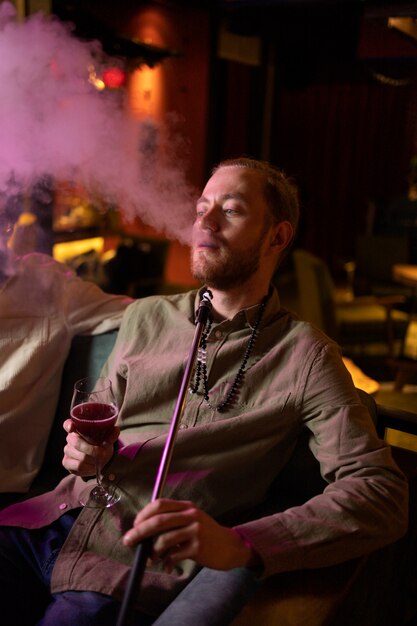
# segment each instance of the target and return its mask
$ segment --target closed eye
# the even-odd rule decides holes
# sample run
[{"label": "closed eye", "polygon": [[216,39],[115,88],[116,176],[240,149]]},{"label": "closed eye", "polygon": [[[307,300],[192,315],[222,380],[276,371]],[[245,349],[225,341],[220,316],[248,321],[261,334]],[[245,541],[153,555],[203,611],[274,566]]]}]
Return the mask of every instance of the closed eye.
[{"label": "closed eye", "polygon": [[229,216],[234,216],[239,215],[243,213],[243,208],[241,205],[233,203],[227,202],[223,207],[223,213]]},{"label": "closed eye", "polygon": [[207,208],[203,203],[197,203],[196,210],[196,219],[205,215]]}]

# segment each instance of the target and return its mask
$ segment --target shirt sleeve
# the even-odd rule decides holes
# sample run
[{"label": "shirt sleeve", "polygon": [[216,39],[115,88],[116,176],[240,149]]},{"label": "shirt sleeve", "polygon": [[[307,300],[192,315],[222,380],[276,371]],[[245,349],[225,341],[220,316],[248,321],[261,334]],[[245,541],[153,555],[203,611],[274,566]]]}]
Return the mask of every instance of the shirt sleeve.
[{"label": "shirt sleeve", "polygon": [[96,285],[77,276],[73,270],[51,259],[51,268],[55,275],[55,282],[59,281],[63,308],[66,321],[73,334],[99,334],[119,327],[125,310],[134,301],[126,296],[109,294],[105,292]]},{"label": "shirt sleeve", "polygon": [[405,533],[407,526],[407,481],[393,461],[389,447],[378,438],[367,408],[362,404],[335,346],[329,344],[319,350],[310,363],[300,404],[302,420],[311,433],[310,446],[320,465],[321,474],[329,484],[323,492],[299,506],[236,527],[239,533],[250,541],[263,560],[265,576],[284,571],[327,566],[349,559],[361,556],[396,540]]}]

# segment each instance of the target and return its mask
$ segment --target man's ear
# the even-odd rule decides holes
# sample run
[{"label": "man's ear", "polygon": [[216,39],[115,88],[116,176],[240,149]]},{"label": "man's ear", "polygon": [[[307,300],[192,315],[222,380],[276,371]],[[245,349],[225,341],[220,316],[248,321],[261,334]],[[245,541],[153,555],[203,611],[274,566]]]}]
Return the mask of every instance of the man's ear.
[{"label": "man's ear", "polygon": [[283,221],[278,223],[273,226],[273,233],[271,241],[271,247],[275,248],[279,252],[283,251],[291,242],[294,235],[294,231],[293,227],[289,221]]}]

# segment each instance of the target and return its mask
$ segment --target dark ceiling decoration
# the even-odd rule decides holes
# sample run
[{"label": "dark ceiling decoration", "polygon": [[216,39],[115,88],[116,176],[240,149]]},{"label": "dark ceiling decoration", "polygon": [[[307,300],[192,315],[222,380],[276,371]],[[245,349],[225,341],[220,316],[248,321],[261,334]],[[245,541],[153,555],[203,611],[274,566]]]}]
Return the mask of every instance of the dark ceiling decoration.
[{"label": "dark ceiling decoration", "polygon": [[398,78],[384,74],[375,70],[370,69],[371,76],[378,82],[385,85],[393,87],[406,87],[410,85],[414,82],[411,78]]},{"label": "dark ceiling decoration", "polygon": [[166,58],[180,56],[178,51],[139,41],[127,35],[125,31],[130,20],[141,6],[160,5],[172,10],[181,10],[197,6],[222,18],[229,32],[244,36],[258,36],[273,42],[281,59],[295,63],[297,57],[302,65],[313,61],[322,62],[329,58],[348,62],[355,59],[363,19],[377,17],[386,20],[386,16],[398,15],[417,16],[417,3],[392,0],[202,0],[117,0],[52,0],[53,11],[60,19],[73,23],[76,35],[83,39],[100,41],[103,49],[108,55],[122,57],[128,65],[135,67],[144,64],[154,66]]},{"label": "dark ceiling decoration", "polygon": [[100,36],[96,37],[103,43],[103,48],[108,55],[115,56],[124,57],[127,61],[137,65],[144,64],[153,67],[168,57],[179,57],[178,51],[146,43],[136,39],[114,34],[111,38],[103,41]]},{"label": "dark ceiling decoration", "polygon": [[103,16],[94,12],[88,2],[83,3],[71,2],[60,2],[59,0],[53,3],[53,13],[62,20],[72,24],[74,34],[81,39],[89,41],[95,40],[99,41],[104,52],[110,56],[123,58],[128,65],[137,66],[144,64],[153,67],[168,57],[177,57],[181,54],[178,51],[144,42],[130,37],[110,26],[108,22],[104,20]]},{"label": "dark ceiling decoration", "polygon": [[410,15],[417,15],[417,8],[414,0],[409,1],[399,0],[217,0],[217,5],[223,8],[232,7],[236,7],[255,6],[263,8],[274,7],[283,7],[287,6],[292,7],[296,6],[325,7],[349,5],[357,5],[367,9],[374,10],[380,14],[384,13],[388,15],[395,13]]}]

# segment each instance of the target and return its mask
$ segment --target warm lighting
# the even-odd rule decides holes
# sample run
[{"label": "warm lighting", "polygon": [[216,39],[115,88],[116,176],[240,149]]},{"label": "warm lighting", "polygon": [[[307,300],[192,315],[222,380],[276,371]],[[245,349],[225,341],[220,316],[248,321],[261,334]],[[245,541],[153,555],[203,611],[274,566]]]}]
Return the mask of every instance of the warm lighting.
[{"label": "warm lighting", "polygon": [[243,36],[229,31],[224,23],[222,23],[219,34],[217,55],[221,58],[254,66],[260,66],[261,62],[261,41],[259,37],[253,36]]},{"label": "warm lighting", "polygon": [[94,250],[99,256],[103,253],[104,241],[103,237],[95,237],[93,238],[89,238],[78,240],[74,240],[67,242],[56,243],[53,247],[53,256],[56,260],[64,263],[70,259],[79,255],[81,255]]},{"label": "warm lighting", "polygon": [[100,91],[102,91],[106,86],[103,80],[97,77],[97,75],[94,67],[90,65],[89,70],[89,76],[88,80],[94,87]]},{"label": "warm lighting", "polygon": [[[148,117],[157,120],[162,120],[166,111],[166,102],[167,76],[170,70],[170,64],[161,63],[162,59],[166,57],[177,56],[177,53],[167,48],[168,39],[171,27],[163,12],[154,8],[147,7],[139,10],[134,22],[134,30],[135,34],[134,41],[140,42],[147,52],[144,56],[143,61],[130,75],[128,88],[129,108],[133,115],[139,118]],[[163,55],[158,53],[165,51]]]},{"label": "warm lighting", "polygon": [[104,83],[107,88],[116,89],[120,88],[125,84],[126,80],[126,76],[125,72],[121,69],[117,67],[111,67],[113,68],[108,68],[103,71],[102,75],[102,79]]},{"label": "warm lighting", "polygon": [[36,215],[30,212],[25,211],[21,213],[18,219],[17,224],[19,226],[29,226],[35,224],[37,220]]},{"label": "warm lighting", "polygon": [[389,17],[388,20],[388,26],[394,28],[415,39],[417,39],[417,20],[411,17]]},{"label": "warm lighting", "polygon": [[126,74],[121,68],[117,67],[110,67],[103,70],[101,79],[97,74],[95,68],[92,64],[88,69],[89,73],[88,79],[90,83],[94,85],[94,87],[100,91],[104,90],[105,88],[116,89],[120,88],[125,84],[126,80]]},{"label": "warm lighting", "polygon": [[164,89],[163,72],[160,66],[153,68],[142,66],[141,68],[133,72],[130,81],[129,98],[130,108],[134,115],[144,116],[149,116],[158,119],[162,117],[164,108]]}]

